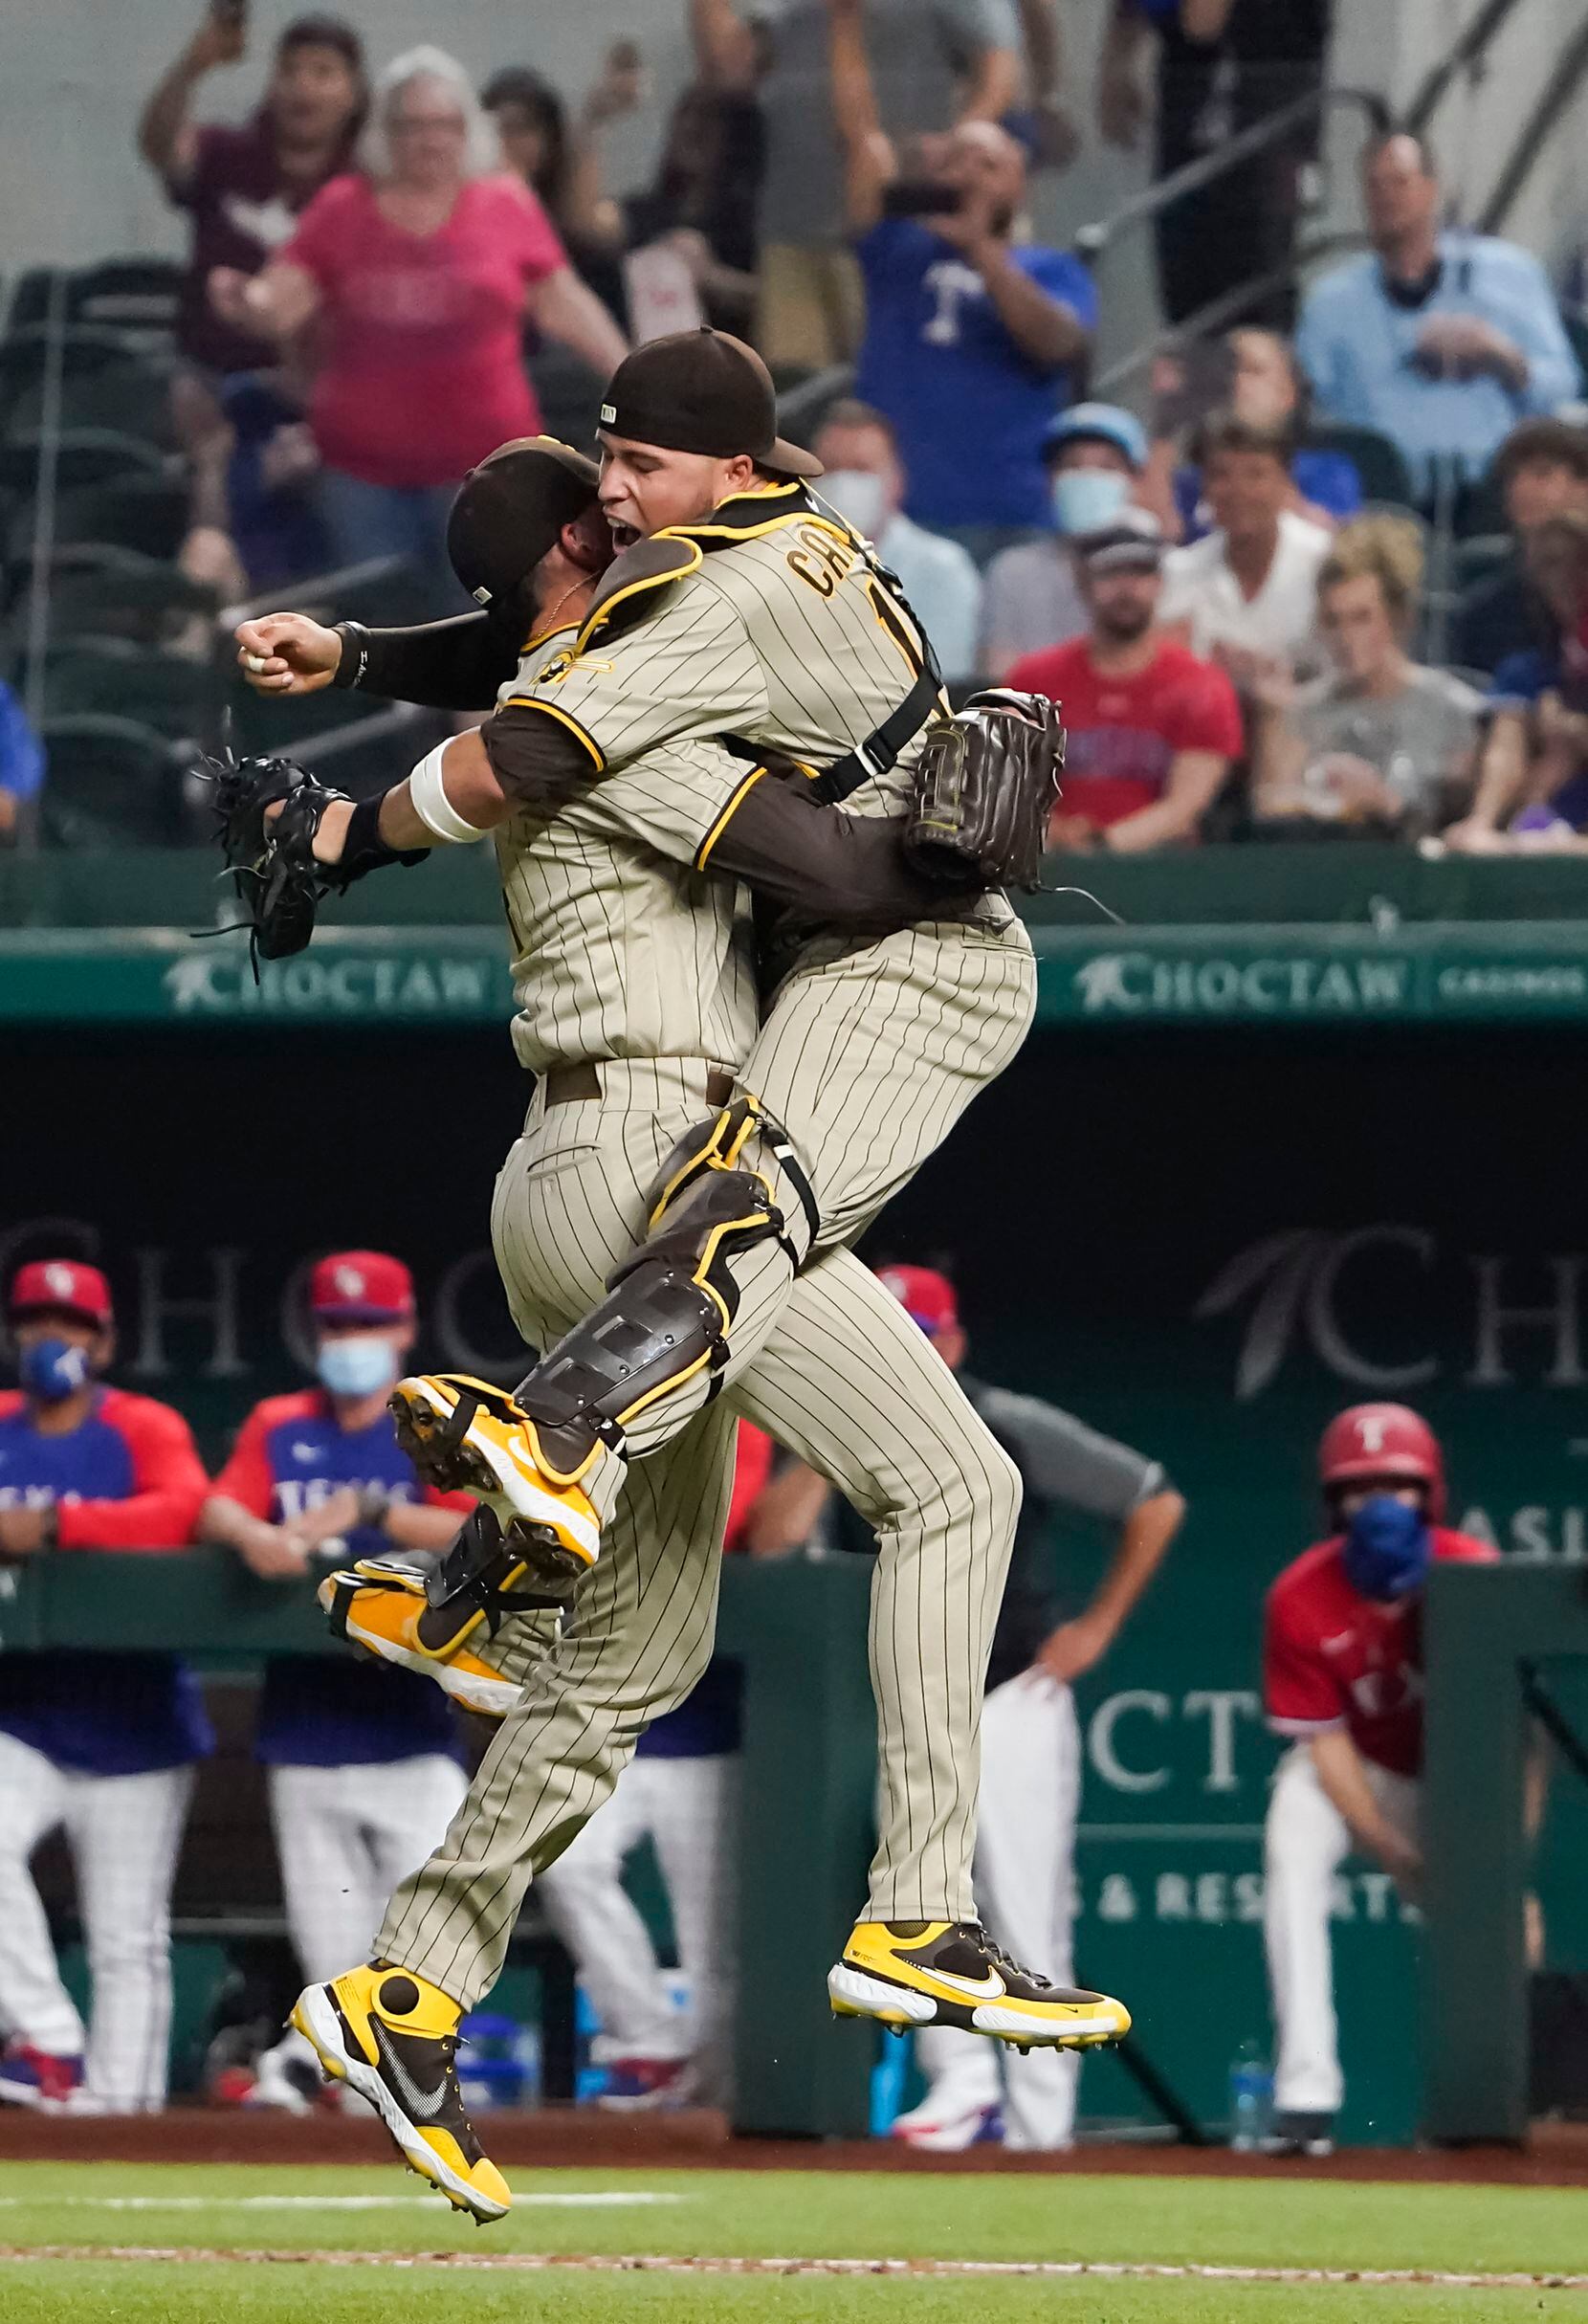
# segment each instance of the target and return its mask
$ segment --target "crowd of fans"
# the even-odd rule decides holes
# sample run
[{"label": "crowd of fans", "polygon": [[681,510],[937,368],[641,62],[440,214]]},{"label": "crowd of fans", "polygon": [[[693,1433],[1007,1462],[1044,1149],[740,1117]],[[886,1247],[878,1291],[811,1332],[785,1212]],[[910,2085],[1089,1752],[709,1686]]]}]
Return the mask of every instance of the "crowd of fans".
[{"label": "crowd of fans", "polygon": [[[1130,145],[1152,115],[1160,178],[1279,115],[1284,132],[1163,208],[1155,220],[1160,306],[1179,331],[1153,371],[1146,413],[1086,398],[1098,302],[1089,267],[1028,230],[1032,173],[1064,167],[1086,132],[1066,92],[1052,0],[799,0],[769,24],[743,0],[687,0],[693,61],[647,182],[625,193],[608,185],[607,129],[645,100],[648,67],[632,40],[615,43],[584,96],[569,102],[527,63],[506,62],[478,89],[444,51],[421,46],[370,72],[360,32],[334,15],[302,16],[281,33],[259,108],[239,126],[202,121],[201,89],[245,54],[242,14],[216,4],[143,107],[138,145],[191,228],[175,317],[168,427],[189,484],[179,568],[216,608],[339,567],[399,560],[421,610],[460,604],[444,553],[444,515],[462,474],[506,436],[593,431],[602,384],[629,343],[706,320],[755,341],[827,468],[827,497],[899,573],[954,685],[990,678],[1060,688],[1074,743],[1053,845],[1129,849],[1247,834],[1394,833],[1476,850],[1574,845],[1588,817],[1588,705],[1579,639],[1588,505],[1585,387],[1554,288],[1532,254],[1455,225],[1430,146],[1410,132],[1374,134],[1361,155],[1367,248],[1297,289],[1290,261],[1314,152],[1330,10],[1229,0],[1115,0],[1098,75],[1095,133]],[[38,743],[0,697],[0,839],[22,823],[40,784]]]}]

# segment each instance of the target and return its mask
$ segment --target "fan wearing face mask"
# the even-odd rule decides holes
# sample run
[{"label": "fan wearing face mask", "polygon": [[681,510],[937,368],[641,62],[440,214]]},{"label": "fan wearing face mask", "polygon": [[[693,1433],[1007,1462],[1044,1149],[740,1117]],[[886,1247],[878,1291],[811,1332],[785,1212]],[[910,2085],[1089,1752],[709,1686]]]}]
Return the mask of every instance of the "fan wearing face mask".
[{"label": "fan wearing face mask", "polygon": [[[386,1252],[348,1250],[320,1259],[310,1275],[309,1317],[318,1386],[262,1401],[249,1416],[200,1516],[202,1537],[232,1546],[259,1579],[310,1592],[329,1564],[400,1548],[440,1551],[474,1504],[421,1485],[398,1443],[386,1401],[415,1341],[415,1298],[408,1268]],[[289,1931],[307,1979],[326,1977],[366,1949],[391,1889],[433,1850],[465,1793],[455,1717],[448,1698],[423,1676],[329,1655],[280,1655],[267,1662],[256,1713],[255,1754],[265,1766]],[[320,2088],[319,2067],[303,2038],[293,2033],[260,2059],[249,2103],[301,2110]]]},{"label": "fan wearing face mask", "polygon": [[908,483],[892,423],[874,407],[849,398],[831,408],[812,449],[826,470],[820,493],[849,524],[875,544],[884,564],[897,575],[913,610],[935,649],[943,676],[951,684],[975,675],[981,591],[981,577],[965,548],[909,519],[901,512]]},{"label": "fan wearing face mask", "polygon": [[1434,1561],[1491,1561],[1492,1546],[1445,1526],[1446,1492],[1443,1449],[1424,1420],[1402,1405],[1368,1404],[1341,1411],[1323,1432],[1317,1459],[1330,1533],[1282,1572],[1268,1593],[1265,1623],[1264,1696],[1269,1727],[1292,1740],[1275,1779],[1265,1828],[1265,1937],[1277,2043],[1273,2153],[1316,2155],[1333,2151],[1333,2119],[1344,2097],[1332,1985],[1330,1925],[1333,1877],[1349,1855],[1366,1856],[1392,1877],[1404,1899],[1415,1902],[1423,1870],[1417,1832],[1423,1738],[1422,1595]]},{"label": "fan wearing face mask", "polygon": [[[214,1744],[193,1673],[168,1653],[92,1653],[64,1649],[0,1653],[0,2102],[46,2112],[144,2113],[164,2105],[171,2003],[169,1897],[195,1762]],[[168,1406],[107,1384],[116,1339],[109,1284],[100,1270],[71,1259],[44,1259],[22,1266],[10,1285],[6,1313],[21,1385],[0,1395],[0,1570],[88,1549],[169,1554],[186,1544],[205,1491],[205,1474],[185,1420]],[[61,1829],[71,1849],[93,1994],[87,2032],[59,1973],[29,1858],[51,1830]]]},{"label": "fan wearing face mask", "polygon": [[1076,539],[1105,530],[1135,498],[1150,453],[1145,432],[1136,417],[1122,408],[1088,401],[1059,413],[1048,426],[1043,443],[1052,530],[1038,539],[1004,549],[993,559],[985,576],[981,663],[986,677],[1001,683],[1016,659],[1078,637],[1088,627],[1088,612],[1069,545]]}]

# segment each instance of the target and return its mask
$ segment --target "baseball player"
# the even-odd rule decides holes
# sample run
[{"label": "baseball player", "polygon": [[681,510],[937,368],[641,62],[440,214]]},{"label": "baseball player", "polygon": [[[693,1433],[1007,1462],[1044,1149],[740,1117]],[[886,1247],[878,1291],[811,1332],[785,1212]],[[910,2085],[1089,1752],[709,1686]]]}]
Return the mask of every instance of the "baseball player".
[{"label": "baseball player", "polygon": [[[445,1695],[417,1676],[321,1655],[276,1655],[266,1663],[256,1714],[255,1751],[265,1767],[289,1932],[306,1978],[322,1978],[368,1945],[392,1887],[430,1854],[465,1794],[454,1715]],[[436,1553],[451,1542],[468,1504],[420,1485],[398,1445],[386,1401],[415,1339],[413,1288],[408,1267],[383,1251],[349,1251],[323,1257],[311,1272],[308,1296],[319,1386],[264,1400],[250,1413],[200,1515],[201,1537],[230,1545],[261,1579],[293,1583],[360,1551],[372,1554],[393,1545]],[[319,2067],[303,2039],[292,2033],[260,2060],[253,2103],[302,2107]]]},{"label": "baseball player", "polygon": [[[822,818],[810,789],[747,778],[720,751],[693,742],[647,749],[633,768],[569,785],[505,823],[498,845],[519,952],[518,1054],[544,1070],[526,1133],[499,1181],[494,1226],[505,1279],[524,1336],[543,1343],[570,1324],[646,1222],[646,1191],[703,1102],[727,1112],[736,1051],[713,1041],[721,1069],[700,1061],[702,1010],[744,998],[702,927],[696,865],[764,882],[779,900],[808,892],[827,914],[899,920],[932,901],[901,876],[892,819]],[[968,1918],[976,1715],[986,1640],[1015,1512],[1017,1477],[905,1318],[845,1250],[830,1250],[809,1266],[729,1397],[835,1478],[870,1513],[885,1541],[873,1615],[888,1823],[873,1877],[873,1899],[902,1929],[870,1924],[878,1959],[834,1999],[901,2019],[958,2014],[1004,2039],[1107,2039],[1129,2023],[1117,2003],[1062,1993],[1001,1959]],[[649,1461],[619,1506],[629,1540],[660,1538],[665,1549],[601,1565],[581,1591],[578,1627],[508,1720],[474,1790],[472,1838],[495,1832],[490,1866],[464,1855],[432,1894],[408,1883],[378,1943],[401,1976],[371,1970],[305,1995],[298,2007],[328,2069],[386,2092],[386,2119],[415,2164],[480,2216],[505,2209],[507,2191],[472,2143],[449,2153],[402,2115],[380,2073],[381,2045],[401,2045],[407,2073],[439,2084],[458,2010],[491,1983],[531,1870],[551,1857],[609,1790],[637,1727],[686,1693],[709,1653],[717,1537],[726,1497],[719,1405],[673,1432],[678,1458]],[[770,1023],[808,973],[827,978],[819,1052],[795,1015],[793,1043],[851,1094],[868,1086],[849,1050],[878,1047],[864,1007],[890,985],[917,1018],[905,1116],[869,1141],[872,1166],[885,1175],[909,1138],[931,1142],[978,1087],[963,974],[968,958],[992,1007],[995,1056],[1022,1031],[1029,995],[998,1025],[1004,961],[1025,942],[971,917],[891,950],[841,940],[788,982]],[[502,794],[479,742],[463,737],[382,801],[316,812],[316,853],[345,871],[503,821]],[[341,1609],[351,1633],[390,1658],[431,1668],[460,1696],[474,1682],[516,1696],[513,1647],[473,1645],[496,1599],[467,1565],[450,1605],[368,1585]],[[341,671],[431,700],[478,699],[479,663],[463,682],[439,675],[430,641],[329,633],[285,615],[239,632],[258,684],[296,692]],[[535,570],[541,614],[582,610],[598,564],[566,518]],[[804,500],[748,528],[801,551]],[[866,648],[887,631],[868,595]],[[640,980],[622,975],[633,943],[644,945]],[[707,1191],[741,1176],[706,1163]],[[929,1881],[951,1914],[914,1902]],[[708,476],[749,464],[699,456]],[[734,1135],[741,1151],[753,1128],[747,1110]],[[470,1383],[474,1412],[496,1393]],[[540,626],[535,655],[559,651]]]},{"label": "baseball player", "polygon": [[[1185,1505],[1159,1465],[1095,1432],[1056,1405],[967,1377],[961,1370],[967,1345],[954,1285],[937,1270],[890,1265],[878,1278],[959,1378],[976,1410],[1020,1469],[1025,1489],[1020,1524],[993,1642],[982,1721],[982,1759],[975,1869],[979,1902],[993,1935],[1019,1957],[1043,1959],[1062,1981],[1072,1976],[1073,1853],[1081,1778],[1080,1739],[1070,1683],[1101,1660],[1159,1567],[1183,1519]],[[1052,2048],[1005,2059],[1003,2085],[996,2052],[988,2043],[952,2027],[926,2027],[916,2036],[916,2055],[930,2085],[920,2103],[895,2120],[893,2136],[922,2150],[956,2151],[1001,2136],[1012,2149],[1058,2149],[1072,2140],[1079,2059]],[[1104,1520],[1117,1528],[1115,1550],[1090,1604],[1072,1620],[1061,1620],[1046,1578],[1048,1527],[1064,1512]],[[844,1547],[871,1547],[856,1514],[840,1503],[833,1515],[837,1539]]]},{"label": "baseball player", "polygon": [[[56,1651],[0,1654],[0,2024],[8,2038],[0,2061],[0,2100],[52,2111],[70,2106],[119,2114],[159,2110],[165,2098],[170,2014],[169,1898],[195,1763],[214,1743],[193,1674],[169,1655]],[[22,1384],[0,1396],[0,1557],[20,1560],[89,1549],[170,1553],[187,1541],[207,1484],[187,1423],[169,1406],[104,1384],[116,1345],[109,1285],[98,1268],[57,1258],[23,1266],[10,1286],[7,1312]],[[41,1838],[60,1826],[71,1848],[94,1995],[88,2034],[61,1981],[29,1861]]]},{"label": "baseball player", "polygon": [[[622,2112],[681,2103],[724,2104],[728,2094],[735,1887],[730,1843],[738,1803],[740,1673],[735,1664],[714,1658],[688,1700],[645,1730],[612,1797],[536,1882],[542,1911],[572,1955],[600,2023],[591,2056],[607,2072],[598,2104]],[[689,1981],[690,2011],[683,2022],[672,2008],[649,1934],[622,1883],[623,1860],[649,1835],[668,1894],[679,1963]],[[772,1440],[747,1421],[739,1423],[733,1490],[722,1546],[725,1554],[740,1549],[749,1518],[770,1474]]]},{"label": "baseball player", "polygon": [[1370,1403],[1342,1411],[1323,1431],[1317,1462],[1330,1533],[1284,1570],[1268,1591],[1265,1618],[1264,1695],[1270,1727],[1293,1740],[1276,1774],[1265,1826],[1265,1937],[1276,2035],[1274,2153],[1328,2154],[1343,2092],[1332,1986],[1330,1918],[1333,1875],[1354,1850],[1370,1856],[1415,1900],[1422,1869],[1417,1828],[1423,1737],[1422,1588],[1434,1560],[1489,1561],[1498,1555],[1490,1545],[1445,1527],[1446,1489],[1442,1448],[1423,1419],[1402,1405]]}]

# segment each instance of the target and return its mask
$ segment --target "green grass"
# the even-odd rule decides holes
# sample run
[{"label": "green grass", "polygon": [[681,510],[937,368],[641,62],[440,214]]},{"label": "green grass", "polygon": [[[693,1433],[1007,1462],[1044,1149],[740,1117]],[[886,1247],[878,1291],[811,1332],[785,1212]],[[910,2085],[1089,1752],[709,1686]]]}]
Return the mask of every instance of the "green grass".
[{"label": "green grass", "polygon": [[[306,2265],[243,2266],[222,2262],[19,2261],[0,2265],[0,2316],[11,2324],[479,2324],[546,2318],[557,2324],[788,2319],[790,2324],[1009,2324],[1038,2316],[1095,2324],[1430,2324],[1503,2317],[1588,2324],[1588,2293],[1426,2287],[1250,2286],[1192,2281],[824,2279],[505,2272],[314,2266],[314,2252],[505,2254],[509,2252],[1142,2262],[1537,2273],[1588,2271],[1588,2204],[1577,2191],[1259,2180],[812,2173],[551,2171],[518,2174],[518,2208],[494,2228],[476,2230],[395,2169],[14,2163],[0,2165],[0,2245],[301,2251]],[[621,2199],[593,2206],[544,2200],[594,2194]]]},{"label": "green grass", "polygon": [[265,2270],[234,2265],[55,2264],[6,2268],[0,2285],[8,2324],[1579,2324],[1588,2308],[1573,2294],[1356,2287],[1349,2290],[1139,2282],[1114,2286],[1017,2282],[994,2286],[800,2280],[782,2282],[611,2277],[547,2281],[540,2277],[448,2279],[371,2270],[368,2280],[315,2265]]}]

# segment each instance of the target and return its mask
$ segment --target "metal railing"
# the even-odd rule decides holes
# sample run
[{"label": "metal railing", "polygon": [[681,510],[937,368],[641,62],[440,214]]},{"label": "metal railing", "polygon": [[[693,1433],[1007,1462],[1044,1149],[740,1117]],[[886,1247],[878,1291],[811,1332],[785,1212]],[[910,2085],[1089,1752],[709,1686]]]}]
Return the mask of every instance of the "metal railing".
[{"label": "metal railing", "polygon": [[1386,100],[1373,91],[1348,85],[1313,89],[1255,122],[1209,153],[1194,159],[1128,198],[1105,219],[1081,228],[1073,237],[1074,250],[1092,265],[1122,232],[1149,222],[1187,194],[1197,192],[1260,152],[1282,144],[1300,129],[1332,111],[1349,106],[1361,112],[1373,131],[1388,128],[1393,117]]}]

